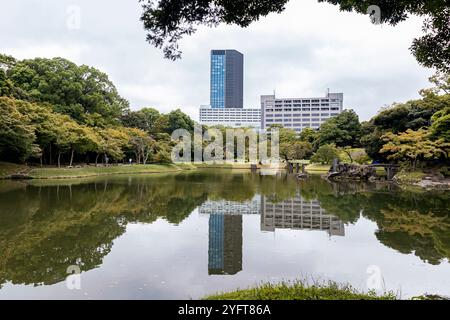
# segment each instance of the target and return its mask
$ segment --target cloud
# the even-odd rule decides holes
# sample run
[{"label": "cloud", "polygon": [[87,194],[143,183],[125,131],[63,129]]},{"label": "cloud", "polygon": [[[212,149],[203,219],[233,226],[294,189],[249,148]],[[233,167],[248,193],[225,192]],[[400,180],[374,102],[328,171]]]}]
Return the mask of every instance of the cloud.
[{"label": "cloud", "polygon": [[[106,0],[89,1],[85,0],[16,0],[3,4],[0,16],[0,52],[21,58],[62,56],[80,64],[92,65],[109,74],[121,94],[131,102],[132,108],[136,109],[146,106],[153,106],[164,112],[180,107],[194,119],[198,119],[198,106],[209,102],[209,51],[215,48],[234,48],[245,54],[245,106],[250,107],[259,107],[259,95],[275,92],[281,97],[310,96],[323,95],[327,88],[345,93],[345,106],[354,108],[363,120],[370,118],[385,104],[417,98],[420,89],[428,86],[427,79],[433,72],[419,66],[408,49],[413,38],[421,34],[422,20],[415,16],[395,27],[371,25],[367,16],[339,11],[337,7],[329,4],[319,3],[315,0],[290,1],[283,14],[271,14],[245,29],[234,26],[221,25],[217,28],[200,27],[197,33],[182,40],[181,45],[184,52],[182,60],[174,62],[163,59],[162,53],[145,42],[145,32],[139,19],[141,11],[138,1]],[[79,28],[70,28],[69,22],[73,21],[74,7],[79,9]]]}]

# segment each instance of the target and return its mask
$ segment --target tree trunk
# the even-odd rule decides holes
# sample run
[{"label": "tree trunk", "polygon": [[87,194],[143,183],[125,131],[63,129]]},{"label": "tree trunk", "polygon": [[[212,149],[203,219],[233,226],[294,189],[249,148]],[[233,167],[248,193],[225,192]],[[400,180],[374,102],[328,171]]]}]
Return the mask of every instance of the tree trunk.
[{"label": "tree trunk", "polygon": [[74,154],[74,148],[72,148],[71,153],[70,163],[69,166],[72,167]]},{"label": "tree trunk", "polygon": [[60,168],[60,162],[61,152],[59,152],[58,155],[58,168]]},{"label": "tree trunk", "polygon": [[49,151],[49,165],[52,165],[52,145],[50,142]]},{"label": "tree trunk", "polygon": [[348,156],[352,164],[354,162],[353,157],[352,159],[351,152],[349,151],[344,151]]},{"label": "tree trunk", "polygon": [[95,160],[95,166],[99,165],[98,164],[98,161],[99,153],[97,153]]}]

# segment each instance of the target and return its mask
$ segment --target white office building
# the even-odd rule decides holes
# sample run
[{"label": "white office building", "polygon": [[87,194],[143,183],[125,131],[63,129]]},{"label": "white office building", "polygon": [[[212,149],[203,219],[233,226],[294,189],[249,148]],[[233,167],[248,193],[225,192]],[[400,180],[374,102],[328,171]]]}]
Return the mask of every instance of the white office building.
[{"label": "white office building", "polygon": [[327,93],[325,97],[307,98],[276,98],[275,95],[265,95],[261,96],[261,128],[264,130],[275,124],[283,125],[283,127],[292,129],[298,132],[305,128],[319,129],[320,125],[330,118],[339,115],[343,109],[343,93]]},{"label": "white office building", "polygon": [[221,125],[229,127],[237,128],[242,127],[251,127],[259,129],[261,125],[261,109],[251,108],[212,108],[209,106],[201,106],[199,112],[199,118],[200,124],[211,126],[217,125]]}]

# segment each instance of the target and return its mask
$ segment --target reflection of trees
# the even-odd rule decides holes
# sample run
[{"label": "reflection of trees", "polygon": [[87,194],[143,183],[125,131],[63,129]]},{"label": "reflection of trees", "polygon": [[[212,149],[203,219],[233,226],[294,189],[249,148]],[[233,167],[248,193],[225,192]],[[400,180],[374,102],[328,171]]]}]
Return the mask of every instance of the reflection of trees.
[{"label": "reflection of trees", "polygon": [[450,219],[447,215],[443,215],[439,210],[422,213],[413,208],[407,209],[391,203],[388,208],[380,211],[380,216],[377,222],[380,229],[376,233],[377,238],[384,244],[403,253],[413,253],[418,256],[423,260],[432,264],[439,264],[442,259],[446,258],[450,260]]},{"label": "reflection of trees", "polygon": [[376,233],[377,238],[385,245],[405,254],[413,253],[423,260],[436,265],[444,258],[450,259],[450,220],[448,213],[449,194],[444,192],[410,192],[397,190],[391,185],[379,185],[359,183],[346,183],[332,184],[320,179],[310,179],[301,182],[300,189],[302,196],[306,199],[318,199],[322,208],[331,214],[335,215],[342,221],[352,223],[357,221],[361,212],[367,218],[377,223],[379,229]]},{"label": "reflection of trees", "polygon": [[376,222],[380,228],[375,235],[382,243],[403,253],[414,253],[422,259],[436,264],[445,257],[450,258],[450,222],[447,208],[450,195],[446,193],[391,192],[388,187],[359,184],[331,184],[318,177],[300,181],[291,176],[261,176],[245,172],[199,171],[173,175],[120,177],[94,180],[90,183],[68,184],[62,181],[52,186],[23,186],[14,182],[1,184],[0,195],[0,285],[6,281],[28,284],[49,284],[63,280],[66,276],[66,270],[69,265],[76,264],[84,271],[98,267],[112,248],[113,240],[122,235],[128,222],[151,223],[158,219],[164,219],[173,224],[179,224],[196,208],[208,199],[244,202],[253,199],[256,194],[262,194],[273,202],[279,202],[295,197],[299,190],[305,200],[318,199],[322,208],[346,222],[356,222],[362,209],[364,216]]},{"label": "reflection of trees", "polygon": [[295,193],[295,183],[286,183],[275,178],[265,179],[250,173],[232,173],[196,171],[192,173],[146,177],[142,176],[124,177],[94,180],[89,183],[58,182],[54,185],[22,186],[11,188],[4,184],[0,196],[0,285],[6,281],[28,284],[49,284],[61,281],[67,276],[66,271],[68,266],[76,264],[86,271],[101,265],[103,259],[111,250],[114,240],[124,232],[127,223],[132,222],[152,223],[160,217],[171,223],[179,224],[196,208],[209,198],[239,201],[246,201],[252,199],[261,187],[266,193],[289,195],[291,189]]},{"label": "reflection of trees", "polygon": [[108,182],[52,187],[38,187],[28,186],[26,189],[0,193],[0,284],[8,280],[17,283],[49,284],[61,281],[67,276],[66,271],[68,266],[76,264],[84,271],[97,267],[102,263],[103,257],[110,252],[114,239],[124,233],[126,222],[152,222],[161,217],[172,223],[179,223],[207,198],[204,188],[193,188],[187,183],[175,183],[172,177],[162,177],[147,181],[139,179],[130,185],[126,181]]}]

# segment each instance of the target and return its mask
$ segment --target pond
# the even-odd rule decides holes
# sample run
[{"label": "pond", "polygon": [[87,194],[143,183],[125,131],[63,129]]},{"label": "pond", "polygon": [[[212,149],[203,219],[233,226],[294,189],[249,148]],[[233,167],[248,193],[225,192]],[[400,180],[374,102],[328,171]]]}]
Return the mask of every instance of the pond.
[{"label": "pond", "polygon": [[[333,281],[350,284],[360,290],[391,290],[406,298],[425,293],[430,293],[450,296],[450,241],[449,192],[429,192],[403,191],[394,185],[354,183],[331,184],[317,176],[301,181],[289,175],[266,176],[246,171],[206,169],[176,174],[154,175],[114,176],[85,180],[35,181],[26,182],[0,181],[0,299],[197,299],[213,293],[248,287],[265,281],[278,282],[298,279],[310,281]],[[82,270],[79,277],[66,279],[74,266]]]}]

